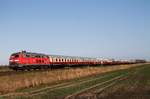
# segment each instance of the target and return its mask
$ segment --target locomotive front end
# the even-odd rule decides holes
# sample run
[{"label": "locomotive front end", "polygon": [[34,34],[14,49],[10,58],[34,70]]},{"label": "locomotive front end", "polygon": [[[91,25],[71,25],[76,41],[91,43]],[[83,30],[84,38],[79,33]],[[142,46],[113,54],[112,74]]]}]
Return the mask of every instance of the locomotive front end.
[{"label": "locomotive front end", "polygon": [[17,69],[18,65],[19,67],[20,60],[19,55],[20,57],[19,53],[15,53],[11,55],[9,59],[9,67],[12,69]]}]

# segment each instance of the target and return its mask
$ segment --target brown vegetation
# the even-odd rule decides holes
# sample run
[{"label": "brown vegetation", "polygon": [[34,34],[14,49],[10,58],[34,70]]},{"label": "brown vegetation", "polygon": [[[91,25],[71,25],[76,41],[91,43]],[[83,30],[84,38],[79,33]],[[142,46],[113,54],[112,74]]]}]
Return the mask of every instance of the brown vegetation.
[{"label": "brown vegetation", "polygon": [[46,84],[53,83],[58,81],[65,80],[73,79],[87,76],[97,74],[103,73],[107,72],[112,71],[123,69],[126,69],[131,67],[140,66],[140,65],[135,64],[137,65],[120,65],[116,66],[98,67],[94,67],[78,68],[65,69],[59,70],[61,69],[56,70],[52,70],[39,72],[32,72],[24,73],[16,75],[14,75],[4,76],[0,77],[0,94],[2,94],[15,91],[17,89],[23,88],[34,87],[42,84]]}]

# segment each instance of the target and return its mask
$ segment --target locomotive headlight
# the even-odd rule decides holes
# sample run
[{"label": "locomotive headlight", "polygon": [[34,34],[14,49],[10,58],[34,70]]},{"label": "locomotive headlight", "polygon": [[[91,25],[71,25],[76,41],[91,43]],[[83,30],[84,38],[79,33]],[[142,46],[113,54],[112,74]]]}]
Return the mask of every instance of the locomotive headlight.
[{"label": "locomotive headlight", "polygon": [[13,62],[13,60],[9,60],[9,62]]},{"label": "locomotive headlight", "polygon": [[9,60],[9,62],[18,62],[20,60],[16,59],[14,60]]},{"label": "locomotive headlight", "polygon": [[13,61],[18,62],[20,60],[15,60]]}]

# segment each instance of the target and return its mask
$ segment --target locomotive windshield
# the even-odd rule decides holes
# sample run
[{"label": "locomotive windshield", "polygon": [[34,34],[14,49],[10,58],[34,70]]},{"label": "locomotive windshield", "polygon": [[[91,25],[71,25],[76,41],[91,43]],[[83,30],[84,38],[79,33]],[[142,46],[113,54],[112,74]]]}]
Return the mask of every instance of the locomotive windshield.
[{"label": "locomotive windshield", "polygon": [[12,54],[12,57],[17,58],[19,57],[19,54]]}]

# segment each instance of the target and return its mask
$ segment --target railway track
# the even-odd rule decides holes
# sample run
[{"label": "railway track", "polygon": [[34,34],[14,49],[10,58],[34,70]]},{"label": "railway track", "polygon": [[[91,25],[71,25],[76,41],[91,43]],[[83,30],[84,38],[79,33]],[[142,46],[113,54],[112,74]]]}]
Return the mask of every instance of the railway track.
[{"label": "railway track", "polygon": [[15,75],[27,73],[31,72],[33,71],[19,71],[15,72],[17,71],[13,71],[9,70],[11,71],[4,71],[0,72],[0,78],[2,76],[6,76]]},{"label": "railway track", "polygon": [[[33,70],[27,71],[20,71],[22,70],[18,71],[14,71],[9,69],[10,70],[4,71],[0,71],[0,78],[2,76],[6,76],[15,75],[28,73],[35,72],[35,73],[40,72],[51,71],[51,70],[55,71],[53,70],[57,70],[61,69],[59,70],[70,69],[68,68],[56,68],[54,69],[46,69],[48,70],[44,69]],[[82,68],[80,67],[71,67],[74,68]]]},{"label": "railway track", "polygon": [[[68,68],[66,67],[62,68],[53,68],[43,69],[29,70],[24,71],[26,70],[20,70],[16,71],[9,69],[4,71],[0,71],[0,78],[2,76],[6,76],[15,75],[28,73],[35,72],[35,73],[38,72],[42,72],[54,70],[52,71],[56,70],[60,70],[69,69],[71,68],[69,66]],[[71,67],[72,68],[82,68],[80,67]]]},{"label": "railway track", "polygon": [[0,76],[4,76],[11,75],[18,74],[18,72],[12,71],[1,71],[0,74]]},{"label": "railway track", "polygon": [[[6,76],[15,75],[29,73],[33,72],[37,73],[35,72],[40,72],[51,71],[53,69],[46,69],[48,70],[43,69],[33,70],[27,71],[23,71],[19,70],[21,71],[17,71],[11,70],[10,69],[6,71],[0,71],[0,78],[2,76]],[[57,70],[56,68],[55,70]],[[62,68],[61,69],[62,71]],[[65,68],[64,67],[64,69],[65,69]]]}]

